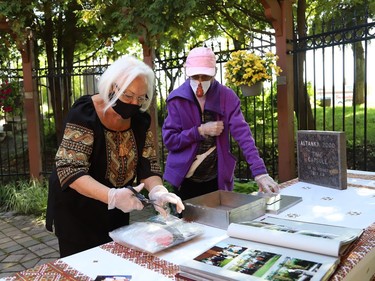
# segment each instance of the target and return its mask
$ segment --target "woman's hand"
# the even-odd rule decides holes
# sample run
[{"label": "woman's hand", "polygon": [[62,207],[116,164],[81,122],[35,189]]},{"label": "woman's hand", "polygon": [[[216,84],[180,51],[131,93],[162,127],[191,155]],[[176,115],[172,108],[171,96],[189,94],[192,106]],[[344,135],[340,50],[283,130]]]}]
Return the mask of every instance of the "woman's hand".
[{"label": "woman's hand", "polygon": [[170,203],[174,204],[176,205],[176,209],[178,213],[181,213],[185,208],[180,197],[173,193],[168,192],[168,190],[162,185],[157,185],[153,187],[149,193],[149,198],[150,200],[154,200],[155,205],[154,206],[156,211],[157,211],[164,217],[165,217],[169,214],[167,212],[164,208],[165,204]]},{"label": "woman's hand", "polygon": [[201,135],[205,137],[210,136],[219,136],[222,132],[224,129],[224,125],[223,121],[211,121],[200,125],[200,127],[198,127],[198,130]]},{"label": "woman's hand", "polygon": [[[134,210],[142,210],[144,206],[143,205],[141,201],[137,198],[131,190],[125,187],[123,188],[111,188],[108,193],[108,209],[112,209],[116,207],[126,213],[127,213]],[[139,192],[143,189],[144,185],[143,183],[133,188],[138,192]]]},{"label": "woman's hand", "polygon": [[279,193],[279,188],[277,183],[267,174],[263,174],[255,177],[255,180],[259,188],[260,193],[261,192],[264,192],[270,194],[275,193]]}]

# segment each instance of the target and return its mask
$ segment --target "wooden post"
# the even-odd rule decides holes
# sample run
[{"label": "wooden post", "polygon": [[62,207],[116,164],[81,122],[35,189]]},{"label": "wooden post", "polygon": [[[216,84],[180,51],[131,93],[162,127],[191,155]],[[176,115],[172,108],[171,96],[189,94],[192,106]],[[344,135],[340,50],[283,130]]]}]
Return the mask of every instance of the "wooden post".
[{"label": "wooden post", "polygon": [[[154,143],[156,154],[156,158],[159,163],[160,161],[160,157],[159,159],[160,154],[159,149],[158,128],[157,107],[155,91],[154,94],[153,99],[149,108],[149,112],[151,116],[151,126],[150,128],[154,138]],[[148,46],[144,39],[144,37],[140,37],[138,41],[142,44],[143,54],[143,61],[153,69],[153,62],[154,56],[153,49]]]},{"label": "wooden post", "polygon": [[293,0],[260,0],[265,9],[265,15],[271,22],[275,30],[276,40],[276,53],[279,57],[278,65],[283,70],[279,78],[278,76],[277,95],[278,127],[279,173],[279,182],[284,182],[296,177],[295,141],[294,124],[294,85],[293,58],[289,51],[292,51],[291,41],[293,37],[293,30],[292,7]]},{"label": "wooden post", "polygon": [[23,78],[24,94],[24,111],[26,116],[27,124],[28,145],[30,178],[41,180],[41,177],[42,168],[41,153],[40,129],[38,99],[37,92],[35,89],[35,84],[32,77],[33,61],[33,49],[32,34],[30,30],[26,43],[19,49],[22,55]]},{"label": "wooden post", "polygon": [[33,63],[34,62],[33,55],[33,41],[31,29],[27,29],[27,39],[25,43],[17,38],[17,36],[11,29],[8,21],[0,16],[0,30],[3,30],[9,33],[15,41],[22,57],[23,80],[24,94],[24,110],[26,117],[28,142],[29,164],[29,172],[31,178],[40,180],[41,178],[42,167],[41,154],[40,128],[38,100],[37,92],[35,89],[35,84],[32,77]]}]

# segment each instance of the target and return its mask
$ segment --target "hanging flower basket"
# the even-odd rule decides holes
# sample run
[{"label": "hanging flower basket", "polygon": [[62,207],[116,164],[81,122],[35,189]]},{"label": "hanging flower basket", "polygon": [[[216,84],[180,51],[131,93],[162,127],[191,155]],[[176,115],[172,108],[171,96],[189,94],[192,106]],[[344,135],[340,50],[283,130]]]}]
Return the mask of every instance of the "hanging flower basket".
[{"label": "hanging flower basket", "polygon": [[[261,56],[246,50],[240,50],[232,53],[230,58],[224,66],[226,71],[225,74],[226,84],[230,87],[240,87],[244,96],[249,96],[260,95],[263,81],[271,81],[273,76],[278,76],[282,70],[275,64],[278,59],[278,56],[270,52],[266,53]],[[245,87],[251,87],[255,86],[256,89],[249,94]]]},{"label": "hanging flower basket", "polygon": [[262,82],[258,82],[251,86],[245,85],[241,85],[240,87],[243,95],[246,96],[256,96],[261,94],[262,88]]}]

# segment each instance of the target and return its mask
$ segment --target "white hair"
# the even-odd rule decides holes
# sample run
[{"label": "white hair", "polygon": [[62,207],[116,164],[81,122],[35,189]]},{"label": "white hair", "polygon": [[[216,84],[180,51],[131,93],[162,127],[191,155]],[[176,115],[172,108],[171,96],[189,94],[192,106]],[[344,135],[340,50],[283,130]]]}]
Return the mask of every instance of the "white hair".
[{"label": "white hair", "polygon": [[[104,112],[115,104],[121,95],[137,77],[143,77],[148,88],[147,93],[148,100],[142,104],[140,111],[146,111],[149,107],[153,98],[154,88],[154,80],[155,78],[154,73],[150,67],[142,61],[132,56],[122,56],[110,65],[101,76],[98,82],[98,87],[99,95],[104,101],[106,105],[104,109]],[[111,92],[114,95],[110,98]]]}]

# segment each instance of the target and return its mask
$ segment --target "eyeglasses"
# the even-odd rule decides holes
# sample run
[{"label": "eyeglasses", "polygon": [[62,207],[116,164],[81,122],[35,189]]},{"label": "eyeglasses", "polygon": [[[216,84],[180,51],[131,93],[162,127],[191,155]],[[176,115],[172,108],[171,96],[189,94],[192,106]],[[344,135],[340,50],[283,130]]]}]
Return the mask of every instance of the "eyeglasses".
[{"label": "eyeglasses", "polygon": [[[149,100],[147,96],[148,95],[138,96],[137,96],[132,93],[127,93],[129,92],[124,91],[121,96],[123,97],[124,102],[128,103],[132,103],[134,99],[136,99],[139,106],[143,104]],[[114,85],[118,91],[119,89],[120,91],[120,87],[116,84],[114,84]]]},{"label": "eyeglasses", "polygon": [[194,75],[190,77],[192,78],[190,79],[204,81],[208,81],[212,79],[213,76],[205,75]]},{"label": "eyeglasses", "polygon": [[126,92],[125,91],[122,95],[123,98],[126,103],[132,103],[134,99],[136,99],[139,106],[143,104],[149,100],[147,96],[137,96],[130,94]]}]

